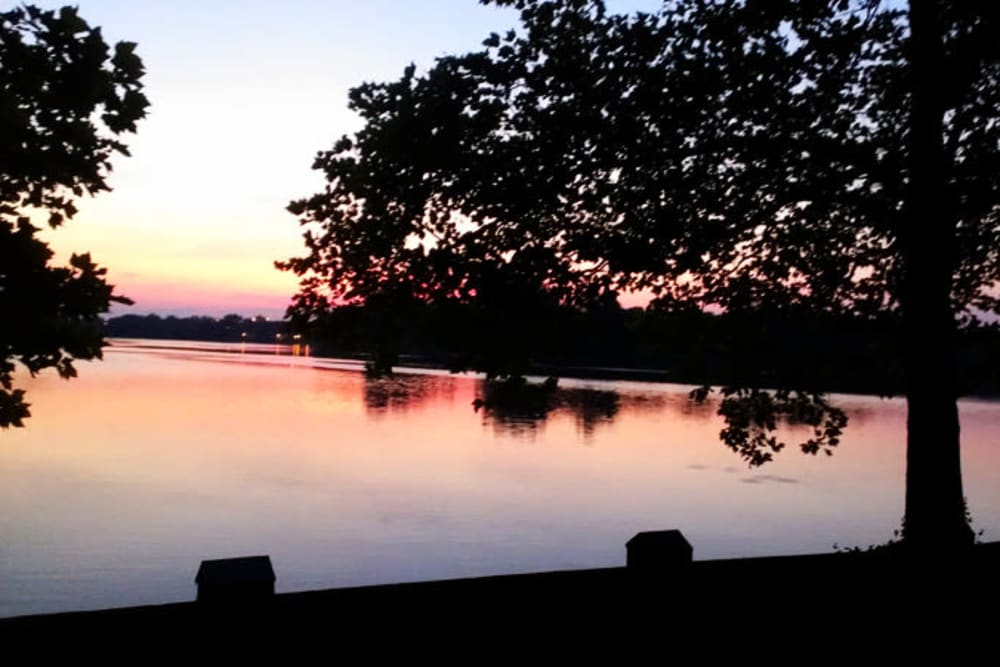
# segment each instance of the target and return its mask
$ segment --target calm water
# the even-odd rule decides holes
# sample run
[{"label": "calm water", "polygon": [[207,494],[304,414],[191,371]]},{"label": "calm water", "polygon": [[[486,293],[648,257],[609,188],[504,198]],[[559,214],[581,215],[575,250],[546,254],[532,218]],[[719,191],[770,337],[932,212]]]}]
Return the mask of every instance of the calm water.
[{"label": "calm water", "polygon": [[[471,404],[482,388],[477,378],[431,373],[367,382],[354,365],[289,356],[287,348],[259,347],[265,354],[232,354],[239,346],[164,343],[162,348],[121,340],[101,364],[82,364],[79,379],[67,383],[47,374],[27,384],[33,415],[27,428],[0,432],[0,616],[194,599],[194,574],[201,559],[270,553],[282,591],[364,584],[624,564],[624,542],[638,530],[681,528],[695,546],[695,558],[829,551],[833,545],[873,544],[889,539],[902,514],[905,411],[902,402],[842,396],[851,417],[848,433],[834,457],[810,457],[789,449],[763,469],[750,470],[716,440],[720,425],[712,406],[691,406],[682,386],[617,382],[561,382],[556,408],[545,417],[514,419],[474,411]],[[1000,539],[1000,403],[969,401],[962,403],[965,485],[974,518],[986,539]]]}]

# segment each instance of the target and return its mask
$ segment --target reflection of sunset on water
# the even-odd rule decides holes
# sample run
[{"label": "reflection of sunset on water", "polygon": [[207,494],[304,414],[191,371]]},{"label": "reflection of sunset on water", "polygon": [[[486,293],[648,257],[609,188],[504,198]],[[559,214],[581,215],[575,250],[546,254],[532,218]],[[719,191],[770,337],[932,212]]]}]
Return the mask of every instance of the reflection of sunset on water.
[{"label": "reflection of sunset on water", "polygon": [[[276,566],[279,590],[621,564],[624,542],[638,530],[680,527],[695,546],[695,558],[821,551],[840,545],[865,545],[889,539],[903,512],[903,403],[856,397],[843,399],[853,421],[833,458],[783,451],[774,463],[751,471],[717,440],[721,426],[711,405],[692,405],[681,386],[562,380],[546,415],[521,423],[472,409],[482,380],[437,372],[366,381],[358,363],[274,354],[274,344],[259,354],[237,354],[220,346],[189,343],[176,349],[114,348],[103,364],[80,364],[80,378],[69,384],[47,374],[27,383],[33,414],[29,427],[0,433],[0,521],[6,541],[0,568],[0,614],[191,599],[193,570],[201,559],[269,552]],[[993,540],[1000,532],[1000,474],[992,435],[1000,419],[1000,404],[967,401],[962,405],[966,491],[976,523]]]}]

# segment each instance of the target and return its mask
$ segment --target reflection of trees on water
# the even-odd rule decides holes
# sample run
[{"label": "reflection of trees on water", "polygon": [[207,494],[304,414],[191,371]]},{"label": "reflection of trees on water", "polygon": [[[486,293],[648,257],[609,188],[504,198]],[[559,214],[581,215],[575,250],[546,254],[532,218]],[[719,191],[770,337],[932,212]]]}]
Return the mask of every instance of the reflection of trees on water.
[{"label": "reflection of trees on water", "polygon": [[719,401],[713,397],[701,402],[697,401],[691,399],[689,392],[685,392],[682,394],[673,394],[665,397],[664,403],[664,407],[674,412],[678,413],[686,419],[708,420],[716,417],[718,413]]},{"label": "reflection of trees on water", "polygon": [[[493,429],[498,435],[523,439],[534,439],[552,417],[563,415],[573,421],[580,439],[585,443],[592,442],[596,434],[625,415],[652,415],[665,420],[717,420],[718,401],[711,399],[700,404],[689,399],[687,391],[678,386],[665,391],[663,386],[651,385],[648,391],[631,384],[618,390],[588,387],[560,387],[555,384],[491,382],[481,381],[476,386],[474,408],[482,417],[482,424]],[[455,403],[458,384],[465,380],[448,376],[399,374],[389,377],[364,379],[363,396],[367,412],[373,417],[431,408],[437,403]],[[857,404],[846,406],[851,418],[863,422],[871,413],[870,405]],[[793,424],[782,424],[781,429],[794,431],[797,427]],[[468,398],[463,398],[460,403],[467,406]]]},{"label": "reflection of trees on water", "polygon": [[[859,425],[867,423],[873,419],[878,417],[878,413],[871,405],[861,404],[851,404],[839,405],[846,413],[849,419],[849,423],[853,426],[857,427]],[[901,403],[899,409],[904,409],[906,405]],[[884,400],[879,402],[884,404]]]},{"label": "reflection of trees on water", "polygon": [[508,438],[534,440],[537,434],[544,429],[546,417],[536,418],[509,414],[499,415],[492,410],[483,410],[483,425],[492,427],[493,431],[497,434]]},{"label": "reflection of trees on water", "polygon": [[592,438],[596,429],[603,424],[610,424],[618,414],[621,407],[622,398],[618,393],[611,391],[584,389],[569,389],[562,392],[560,411],[567,412],[573,416],[579,432],[587,443]]},{"label": "reflection of trees on water", "polygon": [[454,394],[454,382],[451,378],[417,375],[396,375],[388,377],[366,378],[364,382],[364,401],[367,412],[374,416],[391,413],[397,413],[420,408],[425,404],[437,400],[450,400]]},{"label": "reflection of trees on water", "polygon": [[[483,423],[491,425],[498,434],[517,437],[534,436],[550,417],[562,414],[572,417],[584,442],[588,442],[602,426],[609,425],[621,414],[655,412],[669,409],[676,399],[682,405],[687,405],[688,399],[671,394],[619,392],[606,389],[545,387],[541,385],[528,385],[515,392],[502,384],[483,382],[480,386],[474,408],[483,413]],[[704,406],[696,406],[694,410],[702,411]]]},{"label": "reflection of trees on water", "polygon": [[483,424],[492,424],[496,432],[509,436],[520,437],[533,437],[557,405],[557,396],[559,391],[551,378],[540,384],[525,382],[521,377],[504,381],[485,381],[480,384],[477,391],[477,397],[473,402],[474,409],[483,414]]}]

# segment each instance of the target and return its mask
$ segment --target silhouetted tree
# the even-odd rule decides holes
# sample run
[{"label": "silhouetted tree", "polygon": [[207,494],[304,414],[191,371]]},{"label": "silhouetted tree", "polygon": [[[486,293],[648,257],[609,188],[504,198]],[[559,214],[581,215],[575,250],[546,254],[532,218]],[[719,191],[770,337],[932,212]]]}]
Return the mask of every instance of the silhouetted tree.
[{"label": "silhouetted tree", "polygon": [[114,153],[128,154],[118,135],[134,131],[148,104],[141,91],[142,63],[134,52],[134,43],[118,42],[110,52],[98,28],[92,28],[70,7],[48,12],[28,5],[0,13],[0,318],[0,350],[0,427],[21,426],[29,413],[23,390],[13,388],[17,361],[32,374],[53,366],[63,378],[75,377],[74,360],[100,358],[103,341],[100,314],[106,312],[113,301],[128,303],[105,280],[106,271],[91,260],[89,254],[73,255],[67,267],[49,265],[53,252],[35,235],[39,230],[30,219],[38,215],[55,228],[77,211],[73,199],[109,189],[105,181]]},{"label": "silhouetted tree", "polygon": [[[387,283],[422,299],[476,302],[484,267],[545,292],[560,302],[582,304],[622,290],[651,289],[660,308],[718,309],[732,316],[802,312],[838,317],[898,319],[909,409],[907,493],[903,537],[911,545],[970,543],[960,472],[954,353],[955,325],[997,311],[1000,274],[1000,78],[997,3],[912,0],[908,6],[874,0],[671,0],[657,14],[609,15],[599,0],[493,0],[520,10],[521,30],[488,37],[481,52],[442,58],[424,75],[409,67],[397,82],[364,84],[351,91],[351,105],[366,125],[315,159],[329,182],[324,191],[289,205],[305,226],[308,255],[279,264],[304,277],[293,310],[307,316],[340,301],[361,301]],[[768,391],[770,379],[745,362],[723,391],[724,441],[755,466],[785,446],[774,434],[781,416],[813,426],[802,450],[831,452],[847,419],[809,384]],[[737,353],[752,358],[756,350],[744,345]]]}]

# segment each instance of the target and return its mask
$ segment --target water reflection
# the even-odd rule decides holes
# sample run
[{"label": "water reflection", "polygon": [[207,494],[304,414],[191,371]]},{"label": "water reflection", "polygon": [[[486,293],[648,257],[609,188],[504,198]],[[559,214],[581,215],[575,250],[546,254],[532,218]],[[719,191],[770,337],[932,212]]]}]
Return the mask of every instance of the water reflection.
[{"label": "water reflection", "polygon": [[588,389],[571,389],[560,392],[561,403],[560,409],[568,411],[574,418],[578,432],[586,444],[592,443],[595,431],[600,426],[610,424],[619,412],[621,408],[621,397],[617,392]]},{"label": "water reflection", "polygon": [[498,433],[506,433],[513,437],[533,437],[538,430],[558,404],[558,390],[555,378],[550,378],[542,383],[528,383],[521,379],[508,380],[500,382],[484,381],[479,383],[476,397],[472,403],[473,409],[483,414],[483,425],[491,425]]},{"label": "water reflection", "polygon": [[365,378],[365,408],[369,414],[376,416],[388,413],[400,413],[419,408],[429,397],[428,390],[432,384],[431,379],[424,375],[394,375],[389,377]]},{"label": "water reflection", "polygon": [[795,484],[799,483],[799,480],[795,478],[768,474],[759,474],[741,479],[742,482],[751,484],[770,483]]},{"label": "water reflection", "polygon": [[[180,350],[115,347],[101,364],[84,365],[73,384],[43,374],[29,381],[34,416],[30,428],[0,432],[0,615],[194,599],[193,573],[201,559],[270,553],[283,591],[373,583],[622,564],[624,540],[640,530],[680,527],[696,547],[696,558],[831,550],[833,543],[870,544],[887,540],[902,514],[905,450],[905,411],[902,402],[860,397],[838,399],[853,419],[834,457],[806,457],[790,448],[763,469],[750,470],[720,443],[716,405],[692,405],[683,386],[562,379],[540,409],[525,413],[472,406],[485,393],[480,379],[429,372],[367,382],[358,362],[260,354],[234,355],[218,345]],[[1000,470],[995,443],[1000,424],[1000,404],[965,400],[961,405],[966,488],[972,513],[989,540],[1000,534]]]},{"label": "water reflection", "polygon": [[482,423],[498,434],[517,438],[532,437],[543,428],[547,420],[568,415],[573,421],[578,437],[583,444],[591,445],[598,430],[611,425],[621,413],[637,415],[662,412],[669,405],[693,416],[705,418],[714,414],[714,405],[693,405],[688,400],[676,401],[676,396],[666,394],[622,393],[612,390],[584,386],[568,387],[533,387],[525,394],[509,395],[497,390],[496,384],[483,382],[478,387],[474,408],[482,413]]},{"label": "water reflection", "polygon": [[[625,404],[630,411],[662,410],[665,404],[664,398],[631,395],[624,399],[617,391],[584,387],[559,388],[553,385],[530,384],[514,389],[510,385],[479,380],[475,386],[475,397],[470,404],[472,410],[481,414],[481,423],[499,434],[515,438],[531,438],[543,427],[546,421],[560,415],[570,415],[583,442],[590,443],[597,428],[611,423]],[[454,400],[456,378],[398,373],[390,377],[365,378],[363,390],[366,410],[374,417],[424,409],[443,400]]]}]

